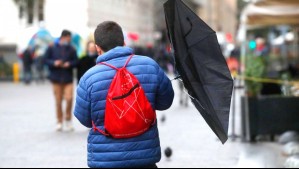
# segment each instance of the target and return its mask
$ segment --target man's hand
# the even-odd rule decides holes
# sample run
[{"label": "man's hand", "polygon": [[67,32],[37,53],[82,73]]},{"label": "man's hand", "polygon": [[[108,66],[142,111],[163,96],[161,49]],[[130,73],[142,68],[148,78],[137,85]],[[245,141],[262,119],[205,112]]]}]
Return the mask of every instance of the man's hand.
[{"label": "man's hand", "polygon": [[57,67],[61,67],[63,64],[62,60],[57,60],[54,62],[54,66]]},{"label": "man's hand", "polygon": [[66,62],[63,64],[63,68],[67,68],[65,69],[70,68],[71,64],[70,66],[70,62]]}]

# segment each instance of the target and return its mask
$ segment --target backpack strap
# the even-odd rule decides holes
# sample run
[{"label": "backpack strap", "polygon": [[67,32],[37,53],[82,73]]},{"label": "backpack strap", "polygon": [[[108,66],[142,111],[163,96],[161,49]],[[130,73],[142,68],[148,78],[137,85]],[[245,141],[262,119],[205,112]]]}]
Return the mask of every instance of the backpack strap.
[{"label": "backpack strap", "polygon": [[105,136],[108,136],[106,137],[111,136],[109,134],[104,131],[99,129],[100,128],[97,128],[93,120],[92,123],[92,124],[94,132],[98,132]]},{"label": "backpack strap", "polygon": [[135,55],[133,54],[131,55],[130,56],[123,68],[127,67],[127,66],[133,57]]},{"label": "backpack strap", "polygon": [[[102,63],[98,63],[104,65],[116,70],[117,71],[120,69],[116,67],[105,62],[100,62]],[[134,55],[133,53],[132,56],[131,54],[128,60],[127,60],[123,68],[127,67],[127,66],[131,60]]]},{"label": "backpack strap", "polygon": [[114,66],[104,62],[100,62],[102,63],[98,63],[104,65],[116,70],[116,71],[120,70]]}]

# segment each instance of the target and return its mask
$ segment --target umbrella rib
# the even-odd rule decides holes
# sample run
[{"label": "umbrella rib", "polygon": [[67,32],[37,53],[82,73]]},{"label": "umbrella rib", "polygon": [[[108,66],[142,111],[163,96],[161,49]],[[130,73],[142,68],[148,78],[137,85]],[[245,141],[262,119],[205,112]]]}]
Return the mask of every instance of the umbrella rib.
[{"label": "umbrella rib", "polygon": [[198,100],[197,101],[203,110],[206,110],[201,104],[198,99],[195,98],[188,93],[188,91],[184,89],[184,91],[188,96],[194,100]]}]

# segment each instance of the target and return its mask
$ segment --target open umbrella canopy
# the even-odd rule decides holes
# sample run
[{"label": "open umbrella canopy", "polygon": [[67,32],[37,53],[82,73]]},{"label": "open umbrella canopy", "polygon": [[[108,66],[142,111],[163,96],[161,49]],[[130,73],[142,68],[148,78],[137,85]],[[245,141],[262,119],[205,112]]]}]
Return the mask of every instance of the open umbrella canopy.
[{"label": "open umbrella canopy", "polygon": [[28,27],[20,32],[17,39],[17,53],[20,54],[21,54],[28,48],[34,49],[36,57],[42,56],[45,52],[48,47],[49,44],[53,43],[53,39],[54,40],[50,33],[47,29],[38,27]]},{"label": "open umbrella canopy", "polygon": [[72,33],[72,38],[71,43],[75,48],[77,52],[78,57],[79,57],[84,54],[83,45],[83,39],[80,35],[76,33]]},{"label": "open umbrella canopy", "polygon": [[180,0],[169,0],[164,4],[167,25],[171,42],[173,46],[175,53],[176,68],[190,96],[193,103],[208,124],[224,145],[228,138],[229,117],[233,85],[233,81],[226,62],[219,45],[215,32],[205,23],[189,8]]},{"label": "open umbrella canopy", "polygon": [[32,37],[29,42],[29,46],[31,46],[38,45],[41,41],[45,43],[51,43],[53,42],[53,38],[48,30],[47,30],[43,28],[39,29],[33,36],[32,34]]},{"label": "open umbrella canopy", "polygon": [[33,48],[35,49],[35,53],[36,57],[40,57],[44,55],[50,44],[53,43],[54,39],[51,35],[49,31],[43,28],[42,28],[38,30],[39,31],[35,33],[30,40],[28,46]]}]

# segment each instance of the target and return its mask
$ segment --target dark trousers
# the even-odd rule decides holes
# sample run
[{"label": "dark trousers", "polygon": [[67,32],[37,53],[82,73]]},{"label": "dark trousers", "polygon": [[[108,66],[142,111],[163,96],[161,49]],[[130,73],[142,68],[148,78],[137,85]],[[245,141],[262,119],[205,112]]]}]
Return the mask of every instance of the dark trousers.
[{"label": "dark trousers", "polygon": [[30,84],[32,80],[32,73],[31,69],[27,68],[25,69],[24,70],[24,81],[26,84]]}]

